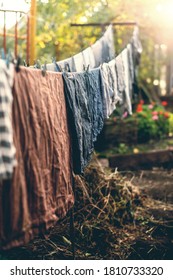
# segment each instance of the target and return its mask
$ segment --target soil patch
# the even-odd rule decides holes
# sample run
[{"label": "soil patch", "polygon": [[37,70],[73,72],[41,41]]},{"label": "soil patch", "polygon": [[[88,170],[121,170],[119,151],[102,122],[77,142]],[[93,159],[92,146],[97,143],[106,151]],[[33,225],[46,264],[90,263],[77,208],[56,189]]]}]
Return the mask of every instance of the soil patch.
[{"label": "soil patch", "polygon": [[[103,168],[96,159],[86,170],[84,176],[75,178],[76,184],[76,203],[74,211],[75,243],[75,259],[119,259],[124,260],[131,259],[135,260],[142,259],[146,260],[151,259],[155,260],[160,259],[173,259],[173,201],[172,188],[173,171],[166,171],[161,169],[157,169],[150,171],[126,172],[116,172],[112,173],[108,168]],[[0,253],[1,259],[73,259],[72,246],[72,241],[70,229],[70,215],[69,215],[53,228],[44,236],[40,236],[25,246]]]}]

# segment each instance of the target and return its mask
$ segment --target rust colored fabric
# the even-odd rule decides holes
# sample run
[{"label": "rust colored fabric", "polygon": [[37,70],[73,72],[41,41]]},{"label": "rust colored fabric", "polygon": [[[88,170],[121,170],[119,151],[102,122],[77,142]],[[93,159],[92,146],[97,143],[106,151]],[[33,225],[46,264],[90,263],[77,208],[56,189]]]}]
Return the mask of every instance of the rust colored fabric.
[{"label": "rust colored fabric", "polygon": [[14,136],[14,142],[16,149],[16,157],[18,164],[14,171],[13,177],[12,181],[6,181],[0,188],[0,248],[7,249],[17,246],[21,246],[31,240],[36,234],[43,233],[57,221],[65,216],[68,211],[74,204],[74,199],[72,185],[71,150],[68,128],[62,76],[60,73],[47,72],[45,77],[43,77],[40,70],[26,68],[22,67],[19,73],[15,73],[13,93],[13,109],[12,113]]}]

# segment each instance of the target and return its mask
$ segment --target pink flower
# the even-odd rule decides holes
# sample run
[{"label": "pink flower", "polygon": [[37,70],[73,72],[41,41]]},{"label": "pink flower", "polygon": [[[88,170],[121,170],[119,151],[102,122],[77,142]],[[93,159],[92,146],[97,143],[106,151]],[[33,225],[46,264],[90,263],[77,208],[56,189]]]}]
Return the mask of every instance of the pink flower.
[{"label": "pink flower", "polygon": [[151,104],[149,105],[148,106],[149,109],[153,109],[154,106]]},{"label": "pink flower", "polygon": [[158,115],[153,115],[152,118],[154,120],[158,120]]},{"label": "pink flower", "polygon": [[123,118],[126,118],[128,115],[127,110],[125,113],[124,111]]},{"label": "pink flower", "polygon": [[152,113],[153,117],[155,114],[157,117],[158,113],[157,111],[153,111]]}]

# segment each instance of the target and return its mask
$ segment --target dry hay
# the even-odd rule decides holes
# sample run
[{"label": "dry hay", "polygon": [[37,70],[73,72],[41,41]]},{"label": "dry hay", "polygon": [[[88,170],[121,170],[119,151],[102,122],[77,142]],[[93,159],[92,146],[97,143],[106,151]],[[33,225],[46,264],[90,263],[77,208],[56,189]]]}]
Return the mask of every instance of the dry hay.
[{"label": "dry hay", "polygon": [[83,176],[75,176],[75,201],[76,199],[75,208],[75,216],[77,216],[78,222],[80,218],[83,223],[88,222],[93,219],[100,223],[108,223],[113,226],[122,225],[128,221],[132,221],[134,212],[136,205],[140,202],[139,197],[139,193],[137,189],[128,181],[116,170],[114,172],[110,172],[110,170],[104,170],[97,159],[95,158],[86,170]]},{"label": "dry hay", "polygon": [[[173,227],[164,226],[161,220],[153,220],[153,217],[149,210],[153,211],[153,207],[155,206],[162,210],[166,208],[163,203],[155,201],[149,198],[144,194],[139,194],[139,189],[132,184],[133,177],[129,180],[116,170],[112,171],[109,169],[103,169],[98,159],[95,156],[93,160],[85,171],[84,176],[75,176],[75,201],[74,214],[75,236],[75,253],[76,259],[163,259],[172,259],[173,255],[173,246],[172,241]],[[68,216],[55,227],[45,239],[36,240],[35,243],[37,255],[36,256],[38,259],[38,251],[40,258],[49,259],[73,259],[70,231],[70,218]]]},{"label": "dry hay", "polygon": [[[75,253],[77,259],[123,259],[125,254],[122,248],[123,244],[118,236],[121,235],[121,239],[129,237],[126,231],[122,234],[122,230],[126,224],[133,225],[134,215],[137,205],[141,204],[139,193],[137,189],[116,170],[112,173],[109,169],[104,170],[95,156],[94,159],[86,169],[83,176],[74,176],[75,184],[75,201],[74,214],[75,236]],[[50,242],[54,249],[47,254],[44,255],[44,258],[62,258],[72,258],[70,230],[69,221],[69,217],[66,217],[60,224],[53,228],[47,239],[48,244]]]}]

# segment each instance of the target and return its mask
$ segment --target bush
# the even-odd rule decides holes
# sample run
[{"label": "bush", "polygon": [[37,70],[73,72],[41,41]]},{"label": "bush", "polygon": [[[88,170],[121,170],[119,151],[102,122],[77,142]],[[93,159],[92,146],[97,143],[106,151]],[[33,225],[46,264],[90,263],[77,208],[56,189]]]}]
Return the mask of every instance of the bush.
[{"label": "bush", "polygon": [[147,141],[151,139],[159,139],[164,137],[168,135],[169,133],[169,121],[170,113],[165,110],[164,106],[166,106],[166,102],[162,102],[162,106],[154,103],[150,104],[146,104],[141,100],[139,104],[137,106],[136,111],[132,117],[137,119],[138,127],[138,141],[142,143]]},{"label": "bush", "polygon": [[[144,100],[141,100],[136,106],[136,107],[133,111],[133,112],[132,116],[128,116],[128,113],[124,113],[122,117],[123,121],[123,127],[118,126],[119,122],[118,121],[120,117],[120,112],[117,110],[113,113],[110,119],[114,122],[117,127],[118,127],[119,131],[124,130],[125,132],[125,127],[127,127],[130,120],[133,127],[129,127],[130,133],[133,134],[134,125],[137,126],[137,135],[136,135],[138,144],[139,143],[144,143],[150,140],[151,139],[160,139],[165,137],[169,135],[170,133],[173,134],[173,116],[170,112],[166,111],[165,107],[167,106],[167,102],[163,101],[161,105],[159,105],[155,103],[148,104],[144,104]],[[123,141],[121,140],[121,142],[125,142]]]},{"label": "bush", "polygon": [[170,112],[169,119],[169,133],[171,137],[173,134],[173,114],[171,113]]}]

